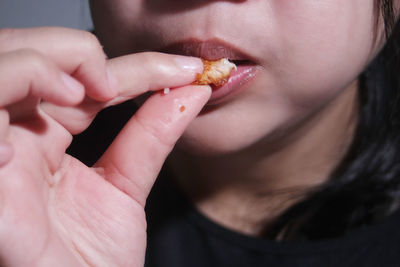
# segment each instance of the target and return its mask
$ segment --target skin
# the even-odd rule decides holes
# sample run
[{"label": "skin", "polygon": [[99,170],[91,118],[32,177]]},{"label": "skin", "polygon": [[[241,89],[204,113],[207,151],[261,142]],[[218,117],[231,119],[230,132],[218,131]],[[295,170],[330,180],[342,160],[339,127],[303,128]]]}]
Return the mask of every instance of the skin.
[{"label": "skin", "polygon": [[[34,29],[0,29],[0,249],[0,263],[4,266],[143,266],[146,243],[146,224],[144,210],[145,199],[166,157],[188,124],[202,108],[209,98],[211,91],[209,87],[184,86],[194,81],[196,73],[203,69],[200,59],[164,55],[153,53],[144,53],[106,60],[100,44],[94,36],[86,32],[60,28],[38,28]],[[159,90],[166,87],[178,87],[166,96],[156,93],[148,100],[120,133],[113,143],[92,169],[64,153],[74,134],[82,132],[91,122],[98,111],[146,92]],[[181,105],[187,106],[184,113],[179,111]]]},{"label": "skin", "polygon": [[[358,0],[293,1],[287,0],[257,1],[157,1],[100,0],[92,2],[97,31],[111,59],[106,58],[96,37],[86,32],[58,28],[0,29],[0,254],[1,266],[143,266],[146,244],[146,228],[144,205],[147,195],[165,159],[183,133],[179,148],[172,156],[173,162],[181,163],[181,154],[186,155],[194,167],[202,170],[197,177],[187,169],[176,168],[179,182],[205,214],[228,226],[252,234],[257,234],[245,229],[257,229],[262,220],[274,219],[274,203],[282,204],[282,198],[272,199],[266,213],[260,213],[260,218],[249,217],[250,223],[243,219],[259,188],[264,192],[319,183],[324,180],[332,167],[340,158],[351,139],[352,126],[356,118],[356,78],[379,49],[372,42],[372,1]],[[197,117],[210,97],[210,87],[187,86],[203,68],[198,59],[153,53],[131,53],[153,49],[172,38],[188,38],[193,35],[200,39],[218,37],[237,44],[258,60],[260,71],[250,88],[235,98]],[[93,168],[89,168],[65,153],[73,134],[83,132],[99,110],[150,91],[156,91],[166,87],[177,88],[167,95],[155,94],[146,101]],[[226,218],[238,218],[239,225],[229,225]],[[238,25],[247,29],[248,34],[242,35],[237,31]],[[182,104],[186,107],[185,112],[178,111]],[[255,210],[263,210],[264,206],[256,205]],[[194,191],[190,185],[199,185]],[[241,200],[241,205],[233,206]]]},{"label": "skin", "polygon": [[[285,208],[301,198],[301,192],[324,182],[343,156],[352,140],[353,130],[357,120],[357,79],[382,46],[382,32],[379,24],[376,42],[374,38],[375,28],[374,1],[356,0],[293,1],[289,0],[255,1],[154,1],[91,1],[96,31],[110,56],[117,56],[138,51],[152,50],[174,42],[193,38],[201,40],[219,38],[238,47],[252,58],[259,66],[258,74],[245,91],[229,100],[213,106],[191,122],[173,153],[170,162],[178,182],[187,195],[204,214],[222,225],[250,235],[260,235]],[[246,29],[246,34],[236,29]]]}]

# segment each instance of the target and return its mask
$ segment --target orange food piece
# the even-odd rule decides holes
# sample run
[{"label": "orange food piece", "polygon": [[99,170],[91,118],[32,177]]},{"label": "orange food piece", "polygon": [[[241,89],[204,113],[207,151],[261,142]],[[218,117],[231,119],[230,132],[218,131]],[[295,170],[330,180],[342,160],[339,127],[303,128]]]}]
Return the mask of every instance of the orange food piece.
[{"label": "orange food piece", "polygon": [[196,81],[192,84],[201,85],[208,85],[213,84],[216,86],[221,86],[228,81],[232,71],[236,69],[236,65],[232,63],[226,58],[223,58],[215,61],[211,61],[202,59],[204,65],[204,69],[202,74],[197,74]]}]

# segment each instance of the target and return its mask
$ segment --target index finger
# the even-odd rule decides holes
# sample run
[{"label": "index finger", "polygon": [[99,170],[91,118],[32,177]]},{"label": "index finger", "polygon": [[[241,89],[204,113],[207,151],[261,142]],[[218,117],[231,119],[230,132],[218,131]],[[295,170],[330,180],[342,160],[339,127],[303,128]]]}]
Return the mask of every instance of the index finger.
[{"label": "index finger", "polygon": [[119,88],[119,99],[111,101],[112,104],[118,103],[129,98],[133,98],[148,91],[154,91],[166,88],[173,88],[187,85],[194,81],[198,73],[202,73],[203,69],[203,64],[200,58],[166,54],[155,52],[144,52],[133,54],[112,59],[107,63],[115,83],[113,87]]},{"label": "index finger", "polygon": [[171,55],[153,52],[145,52],[141,53],[128,55],[112,59],[107,62],[107,66],[113,78],[113,88],[118,88],[118,96],[112,100],[106,103],[93,101],[88,99],[80,105],[76,107],[62,107],[49,103],[42,103],[41,106],[44,111],[68,130],[71,134],[78,134],[85,130],[90,124],[98,112],[105,107],[118,104],[149,91],[154,91],[166,88],[171,88],[180,87],[192,83],[196,78],[196,74],[203,72],[203,63],[199,58]]}]

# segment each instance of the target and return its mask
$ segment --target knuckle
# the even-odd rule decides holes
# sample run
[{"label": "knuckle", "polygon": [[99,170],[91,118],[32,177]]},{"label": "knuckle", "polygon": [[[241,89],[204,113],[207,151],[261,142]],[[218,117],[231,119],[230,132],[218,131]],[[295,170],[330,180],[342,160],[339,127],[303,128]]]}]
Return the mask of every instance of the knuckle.
[{"label": "knuckle", "polygon": [[84,49],[90,53],[99,53],[103,56],[105,57],[105,52],[104,54],[103,48],[100,42],[96,36],[92,33],[84,31],[81,31],[81,40],[83,40],[83,43]]},{"label": "knuckle", "polygon": [[23,57],[28,60],[33,61],[38,61],[43,60],[43,55],[38,51],[34,49],[28,48],[23,48],[15,51],[18,55]]},{"label": "knuckle", "polygon": [[40,52],[33,49],[27,48],[23,49],[21,49],[16,51],[17,54],[21,57],[23,58],[24,64],[28,64],[28,66],[31,66],[39,68],[44,64],[45,64],[45,57]]}]

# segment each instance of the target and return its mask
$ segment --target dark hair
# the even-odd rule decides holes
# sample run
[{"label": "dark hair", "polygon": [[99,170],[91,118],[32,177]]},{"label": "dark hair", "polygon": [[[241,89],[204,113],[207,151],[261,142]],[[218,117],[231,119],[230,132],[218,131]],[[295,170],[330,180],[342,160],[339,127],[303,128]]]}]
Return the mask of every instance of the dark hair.
[{"label": "dark hair", "polygon": [[268,231],[268,236],[272,238],[287,239],[304,239],[311,240],[337,237],[344,234],[353,228],[378,222],[391,214],[397,207],[400,194],[400,69],[400,27],[396,23],[396,14],[393,4],[393,0],[375,0],[378,13],[383,18],[387,43],[375,60],[370,65],[359,77],[359,119],[353,142],[341,163],[332,174],[328,182],[313,191],[302,201],[287,210]]}]

